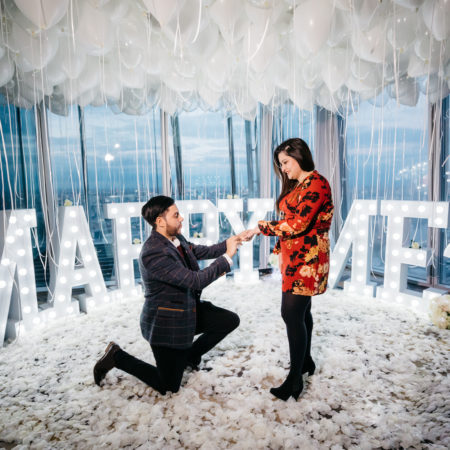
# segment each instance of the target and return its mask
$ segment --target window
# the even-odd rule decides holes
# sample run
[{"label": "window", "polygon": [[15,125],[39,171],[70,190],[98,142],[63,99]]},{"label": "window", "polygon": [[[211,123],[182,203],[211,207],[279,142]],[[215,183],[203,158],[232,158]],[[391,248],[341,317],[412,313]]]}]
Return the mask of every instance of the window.
[{"label": "window", "polygon": [[[413,107],[398,105],[395,99],[387,99],[383,94],[373,102],[366,101],[357,105],[358,109],[351,112],[347,118],[345,131],[346,143],[344,153],[344,193],[348,206],[356,199],[428,200],[428,107],[425,96],[421,95],[417,105]],[[387,219],[379,216],[374,219],[370,237],[373,248],[372,270],[384,272],[384,248]],[[404,247],[412,246],[427,247],[428,229],[426,220],[410,219],[409,233],[402,242]],[[426,268],[409,266],[407,278],[425,281],[427,280]],[[377,107],[377,101],[381,99],[384,104]]]},{"label": "window", "polygon": [[[442,139],[441,176],[442,187],[441,190],[441,200],[443,201],[450,202],[450,95],[443,102]],[[450,285],[450,257],[443,257],[439,261],[439,269],[438,271],[441,283],[445,285]],[[450,226],[441,232],[441,248],[439,252],[442,256],[445,249],[450,243]]]}]

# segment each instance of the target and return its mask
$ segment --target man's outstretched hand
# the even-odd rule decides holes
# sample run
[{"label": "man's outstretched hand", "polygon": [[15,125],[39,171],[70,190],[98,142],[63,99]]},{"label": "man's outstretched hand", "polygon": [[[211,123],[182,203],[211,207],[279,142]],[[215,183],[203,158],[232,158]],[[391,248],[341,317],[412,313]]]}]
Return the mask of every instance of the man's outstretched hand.
[{"label": "man's outstretched hand", "polygon": [[260,232],[259,227],[255,227],[255,228],[243,231],[238,235],[244,243],[245,242],[250,241],[256,235],[260,234]]},{"label": "man's outstretched hand", "polygon": [[227,248],[226,253],[231,259],[236,253],[238,248],[242,243],[242,239],[238,234],[227,239],[226,244]]}]

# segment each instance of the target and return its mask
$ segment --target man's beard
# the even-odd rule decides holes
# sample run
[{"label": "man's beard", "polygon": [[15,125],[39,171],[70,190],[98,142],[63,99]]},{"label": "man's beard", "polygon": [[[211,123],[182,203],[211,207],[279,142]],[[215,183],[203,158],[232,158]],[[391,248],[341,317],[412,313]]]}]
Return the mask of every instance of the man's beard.
[{"label": "man's beard", "polygon": [[166,230],[166,231],[169,236],[174,237],[178,235],[181,227],[180,226],[174,227],[167,225]]}]

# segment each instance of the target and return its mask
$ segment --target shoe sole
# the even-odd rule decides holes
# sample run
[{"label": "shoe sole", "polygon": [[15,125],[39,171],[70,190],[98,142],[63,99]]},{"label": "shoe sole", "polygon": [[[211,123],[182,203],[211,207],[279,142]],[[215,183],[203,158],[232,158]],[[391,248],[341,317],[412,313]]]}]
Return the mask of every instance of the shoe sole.
[{"label": "shoe sole", "polygon": [[[111,348],[115,345],[117,345],[115,343],[111,341],[107,346],[102,357],[98,360],[94,367],[93,371],[94,373],[94,381],[96,378],[96,369],[99,363],[101,363],[104,359],[108,353]],[[101,383],[102,382],[106,375],[106,373],[99,381],[98,384],[96,381],[96,383],[99,387]]]}]

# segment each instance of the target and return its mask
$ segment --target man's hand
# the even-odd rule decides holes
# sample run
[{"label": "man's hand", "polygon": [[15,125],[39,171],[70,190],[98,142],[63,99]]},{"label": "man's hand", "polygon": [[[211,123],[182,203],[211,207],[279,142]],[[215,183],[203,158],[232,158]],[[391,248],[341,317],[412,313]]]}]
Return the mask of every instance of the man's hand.
[{"label": "man's hand", "polygon": [[259,227],[255,227],[254,229],[245,230],[238,235],[241,239],[243,242],[249,241],[256,235],[260,234],[260,232]]},{"label": "man's hand", "polygon": [[238,248],[242,243],[242,239],[238,236],[240,235],[234,235],[236,236],[232,236],[226,241],[227,251],[226,249],[226,253],[231,259],[236,253]]}]

